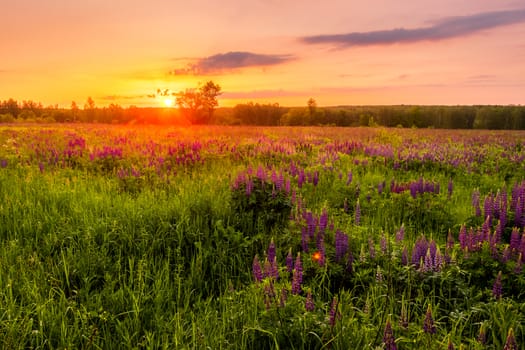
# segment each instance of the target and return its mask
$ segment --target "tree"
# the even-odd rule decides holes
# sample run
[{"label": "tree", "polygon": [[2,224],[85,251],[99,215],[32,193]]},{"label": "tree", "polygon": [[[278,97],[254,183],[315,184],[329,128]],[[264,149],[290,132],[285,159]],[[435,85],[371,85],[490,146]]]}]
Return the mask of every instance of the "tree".
[{"label": "tree", "polygon": [[214,110],[218,105],[217,96],[221,95],[221,87],[212,81],[210,81],[196,89],[187,89],[183,92],[177,94],[176,102],[183,115],[193,124],[203,124],[211,121]]},{"label": "tree", "polygon": [[77,121],[79,113],[79,108],[76,102],[74,101],[72,101],[71,106],[71,111],[72,121],[75,122]]},{"label": "tree", "polygon": [[307,104],[309,112],[310,117],[313,117],[316,112],[317,107],[317,103],[314,98],[310,98],[307,102]]}]

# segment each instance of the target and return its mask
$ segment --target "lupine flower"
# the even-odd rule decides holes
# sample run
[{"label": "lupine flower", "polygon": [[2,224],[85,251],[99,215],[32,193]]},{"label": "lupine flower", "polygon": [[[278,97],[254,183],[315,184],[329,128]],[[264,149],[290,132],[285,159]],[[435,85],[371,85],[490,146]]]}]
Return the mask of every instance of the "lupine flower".
[{"label": "lupine flower", "polygon": [[270,243],[268,247],[267,253],[268,261],[273,262],[276,256],[276,249],[275,244],[273,238],[272,238]]},{"label": "lupine flower", "polygon": [[462,250],[466,248],[467,246],[467,237],[466,226],[464,225],[462,225],[460,229],[459,236],[458,238],[460,243],[460,246]]},{"label": "lupine flower", "polygon": [[256,282],[261,282],[263,278],[263,275],[260,263],[257,255],[256,254],[253,260],[252,269],[252,270],[254,278]]},{"label": "lupine flower", "polygon": [[424,261],[421,267],[422,272],[426,272],[433,271],[434,269],[434,262],[431,255],[430,249],[429,247],[425,256]]},{"label": "lupine flower", "polygon": [[380,240],[380,244],[381,250],[383,255],[386,255],[387,251],[387,240],[385,235],[384,233],[384,231]]},{"label": "lupine flower", "polygon": [[454,238],[450,230],[448,232],[446,247],[448,249],[453,249],[455,242]]},{"label": "lupine flower", "polygon": [[390,321],[390,319],[388,319],[385,326],[383,340],[384,345],[386,350],[397,350],[397,347],[395,343],[395,339]]},{"label": "lupine flower", "polygon": [[379,265],[377,265],[376,274],[376,282],[380,284],[383,282],[383,276],[382,271]]},{"label": "lupine flower", "polygon": [[353,175],[351,170],[348,172],[346,185],[350,185],[352,183]]},{"label": "lupine flower", "polygon": [[408,264],[408,251],[406,246],[404,246],[403,249],[401,258],[401,262],[403,266],[407,266]]},{"label": "lupine flower", "polygon": [[340,319],[340,315],[337,309],[338,309],[338,302],[337,297],[334,297],[331,303],[331,305],[329,313],[329,322],[331,327],[334,327],[336,322],[339,317]]},{"label": "lupine flower", "polygon": [[520,238],[519,229],[516,227],[514,227],[511,233],[510,242],[510,248],[514,251],[516,251],[520,249]]},{"label": "lupine flower", "polygon": [[502,297],[502,280],[501,282],[502,277],[502,273],[500,270],[495,281],[493,285],[492,292],[494,298],[497,299],[501,299]]},{"label": "lupine flower", "polygon": [[505,342],[503,350],[518,350],[518,346],[515,338],[513,328],[510,328],[507,335],[506,342]]},{"label": "lupine flower", "polygon": [[290,274],[293,270],[293,260],[292,249],[290,248],[286,258],[286,264],[287,270]]},{"label": "lupine flower", "polygon": [[490,226],[491,222],[493,215],[493,206],[494,206],[492,193],[489,194],[489,195],[485,197],[484,204],[484,217],[487,218]]},{"label": "lupine flower", "polygon": [[269,276],[276,280],[280,279],[279,278],[279,274],[277,260],[275,256],[274,256],[273,260],[270,264],[270,274]]},{"label": "lupine flower", "polygon": [[338,263],[342,258],[343,258],[347,251],[348,247],[348,236],[340,230],[338,229],[335,234],[335,258]]},{"label": "lupine flower", "polygon": [[301,285],[303,276],[302,273],[302,264],[300,256],[300,253],[298,253],[296,259],[294,266],[293,274],[292,279],[292,291],[291,289],[292,294],[296,295],[301,293],[302,289]]},{"label": "lupine flower", "polygon": [[282,288],[280,298],[280,306],[281,308],[284,307],[288,297],[288,290],[286,288]]},{"label": "lupine flower", "polygon": [[405,233],[405,230],[404,225],[401,225],[400,229],[396,232],[396,241],[398,242],[403,241]]},{"label": "lupine flower", "polygon": [[354,257],[351,250],[349,250],[348,253],[347,264],[346,268],[347,272],[352,273],[353,271],[353,267]]},{"label": "lupine flower", "polygon": [[369,238],[368,242],[369,250],[369,255],[371,259],[374,259],[376,254],[375,249],[375,247],[374,242],[372,238]]},{"label": "lupine flower", "polygon": [[345,197],[343,205],[343,209],[345,213],[348,213],[349,209],[347,197],[346,199]]},{"label": "lupine flower", "polygon": [[451,178],[448,183],[448,198],[450,199],[452,195],[453,191],[453,182]]},{"label": "lupine flower", "polygon": [[305,301],[305,310],[311,312],[315,310],[315,306],[312,295],[310,288],[307,292],[307,295]]},{"label": "lupine flower", "polygon": [[428,334],[435,334],[436,332],[436,326],[435,326],[432,314],[432,310],[430,304],[429,304],[427,308],[427,310],[425,316],[423,328],[424,332]]}]

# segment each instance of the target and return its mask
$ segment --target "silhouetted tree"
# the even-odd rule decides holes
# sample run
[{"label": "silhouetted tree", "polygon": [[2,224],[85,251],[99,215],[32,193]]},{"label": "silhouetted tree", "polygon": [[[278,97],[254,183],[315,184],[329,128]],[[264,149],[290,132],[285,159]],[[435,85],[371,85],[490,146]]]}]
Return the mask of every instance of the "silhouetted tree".
[{"label": "silhouetted tree", "polygon": [[214,110],[218,105],[217,98],[220,94],[221,87],[211,81],[209,81],[197,89],[187,89],[183,92],[178,93],[176,99],[177,104],[183,115],[193,124],[203,124],[210,121],[213,115]]}]

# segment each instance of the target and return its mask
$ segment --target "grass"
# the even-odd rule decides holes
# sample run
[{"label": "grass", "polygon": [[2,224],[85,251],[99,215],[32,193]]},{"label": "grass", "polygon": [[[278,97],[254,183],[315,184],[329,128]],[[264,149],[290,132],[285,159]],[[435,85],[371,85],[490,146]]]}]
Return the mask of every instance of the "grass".
[{"label": "grass", "polygon": [[[473,349],[502,349],[511,327],[520,346],[525,344],[524,274],[515,271],[519,258],[517,250],[504,262],[514,213],[509,208],[509,222],[495,259],[488,242],[466,251],[461,249],[457,238],[462,224],[481,229],[483,218],[475,217],[471,202],[472,191],[479,189],[482,198],[506,190],[510,207],[512,186],[523,181],[523,133],[372,129],[308,128],[298,129],[270,128],[259,131],[247,128],[145,129],[75,125],[40,128],[19,125],[0,128],[0,180],[0,347],[5,348],[63,349],[68,348],[103,349],[315,349],[382,348],[385,323],[390,319],[399,349],[443,349],[450,343]],[[403,248],[411,255],[422,234],[452,259],[442,269],[424,272],[420,266],[402,265]],[[260,257],[264,271],[271,239],[275,242],[278,279],[267,276],[259,284],[253,281],[252,264],[255,254]],[[440,192],[411,196],[409,191],[393,193],[390,183],[409,184],[420,180],[440,184]],[[302,293],[291,294],[294,273],[284,265],[289,250],[295,259],[299,252],[303,267]],[[347,235],[349,244],[343,260],[336,261],[335,231],[339,229]],[[503,298],[492,297],[492,285],[500,269],[503,277]],[[310,212],[315,229],[304,250],[302,233]],[[425,333],[422,326],[430,304],[437,333]],[[306,293],[310,290],[316,307],[311,312],[305,309]],[[289,189],[276,184],[279,174],[291,183]],[[449,229],[456,241],[453,247],[445,249]],[[403,224],[406,236],[398,241],[395,234]],[[361,209],[361,222],[354,221],[357,201]],[[315,251],[323,251],[324,265],[314,258]],[[323,211],[328,221],[324,230],[319,227]],[[247,197],[246,186],[251,178],[254,192]],[[477,340],[481,328],[486,334],[486,344]],[[452,178],[454,191],[449,197],[446,186]],[[304,183],[299,187],[297,171],[304,172]],[[264,174],[264,180],[257,180],[259,168]],[[235,187],[239,173],[245,178]]]}]

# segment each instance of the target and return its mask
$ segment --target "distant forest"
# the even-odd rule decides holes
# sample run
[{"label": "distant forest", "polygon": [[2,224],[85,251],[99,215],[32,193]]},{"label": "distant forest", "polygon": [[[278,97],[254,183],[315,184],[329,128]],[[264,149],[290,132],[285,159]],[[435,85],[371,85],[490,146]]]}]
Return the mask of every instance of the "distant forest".
[{"label": "distant forest", "polygon": [[124,124],[163,124],[186,125],[194,124],[196,119],[201,124],[283,126],[373,126],[460,129],[525,129],[525,106],[476,105],[472,106],[424,106],[414,105],[318,107],[314,99],[310,99],[305,107],[284,107],[274,104],[245,103],[229,108],[216,108],[212,111],[208,110],[197,119],[184,110],[176,108],[154,108],[124,107],[114,104],[104,107],[97,107],[92,99],[89,97],[82,109],[73,102],[70,108],[59,108],[55,106],[44,107],[42,104],[31,101],[18,102],[12,99],[0,101],[0,123],[30,122],[35,123],[101,123]]}]

